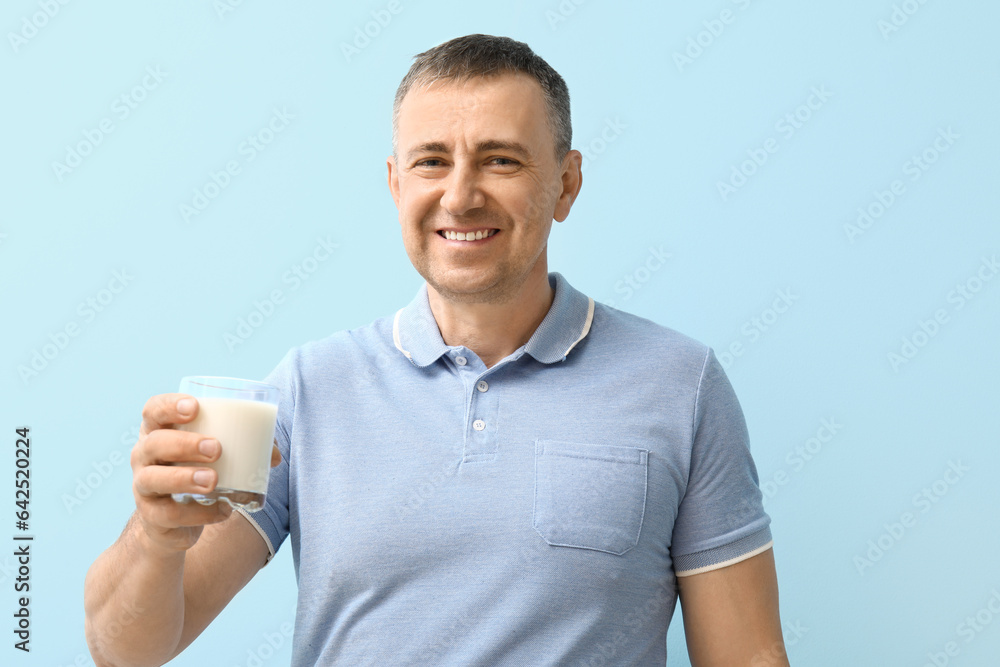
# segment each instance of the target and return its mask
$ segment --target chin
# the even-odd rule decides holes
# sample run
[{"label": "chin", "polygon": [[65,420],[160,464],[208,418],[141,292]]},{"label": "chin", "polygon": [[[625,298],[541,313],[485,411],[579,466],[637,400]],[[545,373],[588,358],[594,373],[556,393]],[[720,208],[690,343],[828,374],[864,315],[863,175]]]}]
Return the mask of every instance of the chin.
[{"label": "chin", "polygon": [[521,284],[516,284],[510,277],[501,273],[490,275],[480,273],[465,277],[453,274],[449,275],[447,279],[437,279],[441,276],[432,276],[426,281],[443,297],[454,302],[465,303],[489,303],[494,304],[505,303],[516,297]]}]

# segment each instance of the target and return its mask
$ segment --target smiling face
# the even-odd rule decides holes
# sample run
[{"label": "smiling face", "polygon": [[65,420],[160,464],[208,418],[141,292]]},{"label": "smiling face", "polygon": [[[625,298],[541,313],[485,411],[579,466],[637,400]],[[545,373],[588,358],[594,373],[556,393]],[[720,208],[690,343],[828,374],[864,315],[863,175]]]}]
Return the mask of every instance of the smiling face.
[{"label": "smiling face", "polygon": [[409,90],[399,107],[396,157],[387,160],[389,186],[398,210],[405,249],[415,268],[441,297],[458,302],[504,303],[517,296],[529,280],[547,280],[546,244],[553,219],[564,221],[579,190],[581,153],[571,150],[561,162],[555,159],[555,143],[540,85],[527,75],[514,74],[456,82],[447,80]]}]

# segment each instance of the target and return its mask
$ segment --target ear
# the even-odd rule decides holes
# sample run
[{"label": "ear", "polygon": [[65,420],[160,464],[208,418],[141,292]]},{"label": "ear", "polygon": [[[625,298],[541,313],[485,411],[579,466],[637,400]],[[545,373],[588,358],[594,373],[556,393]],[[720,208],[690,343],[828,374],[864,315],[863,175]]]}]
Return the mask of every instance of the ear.
[{"label": "ear", "polygon": [[387,179],[391,195],[398,210],[400,201],[399,194],[398,169],[397,168],[395,159],[392,155],[387,158],[387,166],[388,172]]},{"label": "ear", "polygon": [[556,203],[553,218],[558,222],[564,221],[568,216],[571,208],[577,197],[582,186],[582,154],[576,150],[570,150],[563,159],[561,177],[562,190]]}]

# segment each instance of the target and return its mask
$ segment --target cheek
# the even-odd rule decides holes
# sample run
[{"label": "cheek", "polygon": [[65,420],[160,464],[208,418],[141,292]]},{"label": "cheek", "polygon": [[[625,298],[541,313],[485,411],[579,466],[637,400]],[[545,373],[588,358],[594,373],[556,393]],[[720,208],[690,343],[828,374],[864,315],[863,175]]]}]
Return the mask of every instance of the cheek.
[{"label": "cheek", "polygon": [[541,227],[550,222],[555,203],[555,198],[547,191],[537,193],[526,201],[520,212],[523,219],[531,223],[531,227],[534,229]]},{"label": "cheek", "polygon": [[419,188],[411,187],[405,190],[401,190],[399,204],[398,203],[400,221],[406,223],[413,225],[418,225],[423,217],[428,213],[433,203],[433,198],[430,193]]}]

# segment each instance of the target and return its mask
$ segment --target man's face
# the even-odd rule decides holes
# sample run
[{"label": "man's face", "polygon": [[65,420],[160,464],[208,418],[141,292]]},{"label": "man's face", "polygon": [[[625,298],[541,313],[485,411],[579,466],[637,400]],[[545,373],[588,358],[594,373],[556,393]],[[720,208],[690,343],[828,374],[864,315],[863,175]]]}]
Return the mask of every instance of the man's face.
[{"label": "man's face", "polygon": [[[564,221],[580,187],[580,153],[572,150],[561,162],[555,159],[555,140],[548,122],[542,89],[534,79],[518,74],[458,82],[446,81],[408,91],[399,108],[397,131],[397,158],[388,158],[388,183],[398,210],[405,248],[414,267],[441,296],[455,301],[497,303],[511,299],[530,277],[546,276],[546,243],[553,219]],[[472,240],[452,239],[456,234]]]}]

